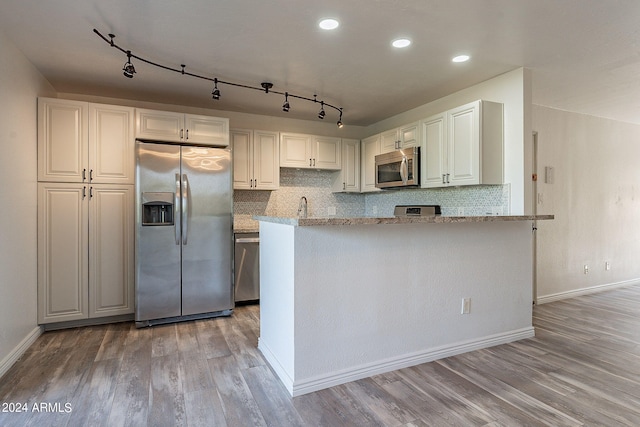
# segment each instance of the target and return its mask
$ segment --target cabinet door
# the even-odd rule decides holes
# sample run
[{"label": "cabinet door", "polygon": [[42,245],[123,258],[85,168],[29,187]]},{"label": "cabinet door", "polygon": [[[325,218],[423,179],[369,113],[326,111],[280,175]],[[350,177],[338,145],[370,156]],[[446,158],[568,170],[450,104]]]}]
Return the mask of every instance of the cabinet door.
[{"label": "cabinet door", "polygon": [[283,133],[280,137],[280,166],[283,167],[306,168],[312,167],[313,159],[311,145],[311,136],[302,134],[291,134]]},{"label": "cabinet door", "polygon": [[253,186],[253,158],[252,154],[253,140],[253,132],[250,130],[231,130],[230,135],[232,146],[233,170],[233,189],[251,189]]},{"label": "cabinet door", "polygon": [[81,184],[49,183],[38,183],[38,324],[84,319],[88,317],[88,214],[88,186]]},{"label": "cabinet door", "polygon": [[422,128],[423,148],[421,152],[421,188],[432,188],[446,186],[447,160],[446,161],[447,139],[446,114],[443,113],[426,119],[422,123]]},{"label": "cabinet door", "polygon": [[64,100],[44,98],[38,98],[38,181],[74,182],[81,183],[84,178],[88,179],[88,142],[88,103]]},{"label": "cabinet door", "polygon": [[104,184],[90,186],[89,220],[89,318],[129,314],[134,313],[134,212],[134,193],[132,185],[113,185]]},{"label": "cabinet door", "polygon": [[185,114],[185,130],[183,136],[184,141],[190,143],[223,147],[229,146],[229,134],[228,119],[205,116]]},{"label": "cabinet door", "polygon": [[343,166],[342,168],[343,190],[346,192],[360,192],[360,141],[356,140],[350,140],[342,139],[342,151],[343,155],[342,162]]},{"label": "cabinet door", "polygon": [[361,191],[365,192],[380,191],[375,186],[375,156],[380,153],[380,135],[376,135],[362,140],[361,149]]},{"label": "cabinet door", "polygon": [[313,144],[313,167],[317,169],[336,170],[341,170],[341,138],[323,137],[315,136]]},{"label": "cabinet door", "polygon": [[89,104],[89,179],[91,183],[113,183],[134,184],[135,180],[134,175],[135,164],[134,143],[134,108],[96,104]]},{"label": "cabinet door", "polygon": [[279,188],[279,179],[280,175],[279,164],[279,133],[255,130],[253,140],[253,168],[254,184],[253,188],[259,190],[275,190]]},{"label": "cabinet door", "polygon": [[184,131],[184,114],[152,110],[140,109],[136,109],[136,138],[141,139],[174,142],[181,142]]},{"label": "cabinet door", "polygon": [[421,144],[418,121],[413,123],[402,127],[398,130],[400,144],[400,148],[406,148],[418,146],[421,146]]},{"label": "cabinet door", "polygon": [[449,146],[448,151],[448,166],[449,180],[450,185],[475,185],[480,183],[480,141],[479,100],[448,111],[447,117]]},{"label": "cabinet door", "polygon": [[380,154],[384,153],[391,152],[399,148],[398,145],[398,133],[397,129],[392,129],[394,130],[387,131],[380,134]]}]

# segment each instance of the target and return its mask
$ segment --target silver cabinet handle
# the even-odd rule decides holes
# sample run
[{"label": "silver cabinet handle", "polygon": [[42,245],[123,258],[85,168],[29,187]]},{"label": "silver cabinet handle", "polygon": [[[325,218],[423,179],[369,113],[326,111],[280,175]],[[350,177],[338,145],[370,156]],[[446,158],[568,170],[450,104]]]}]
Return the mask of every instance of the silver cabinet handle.
[{"label": "silver cabinet handle", "polygon": [[180,139],[183,139],[184,131],[184,129],[181,129],[180,132]]},{"label": "silver cabinet handle", "polygon": [[447,184],[451,183],[450,182],[450,178],[449,180],[450,174],[448,173],[446,174],[447,180]]},{"label": "silver cabinet handle", "polygon": [[256,179],[252,180],[254,181],[253,186],[253,188],[257,188],[257,181]]},{"label": "silver cabinet handle", "polygon": [[82,181],[84,182],[86,179],[86,168],[82,170]]},{"label": "silver cabinet handle", "polygon": [[89,182],[92,182],[93,180],[93,169],[90,169],[89,176]]},{"label": "silver cabinet handle", "polygon": [[190,139],[189,138],[189,131],[187,128],[186,133],[186,140]]},{"label": "silver cabinet handle", "polygon": [[346,184],[347,183],[343,182],[343,190],[346,190]]},{"label": "silver cabinet handle", "polygon": [[188,178],[186,174],[183,174],[182,187],[182,239],[183,245],[187,245],[188,237],[188,228],[189,218],[190,204],[188,182]]},{"label": "silver cabinet handle", "polygon": [[313,162],[313,163],[314,168],[316,164],[316,160],[314,157]]},{"label": "silver cabinet handle", "polygon": [[89,190],[89,196],[91,200],[93,197],[93,187],[91,186]]},{"label": "silver cabinet handle", "polygon": [[180,176],[177,172],[175,175],[175,184],[174,207],[174,221],[175,241],[176,245],[180,245],[181,224],[177,220],[179,217],[181,209],[180,204],[181,206],[181,197]]},{"label": "silver cabinet handle", "polygon": [[83,186],[82,193],[82,199],[84,200],[86,197],[86,186]]},{"label": "silver cabinet handle", "polygon": [[310,157],[309,161],[309,165],[311,168],[312,164],[312,160]]},{"label": "silver cabinet handle", "polygon": [[446,174],[442,174],[442,184],[446,184]]}]

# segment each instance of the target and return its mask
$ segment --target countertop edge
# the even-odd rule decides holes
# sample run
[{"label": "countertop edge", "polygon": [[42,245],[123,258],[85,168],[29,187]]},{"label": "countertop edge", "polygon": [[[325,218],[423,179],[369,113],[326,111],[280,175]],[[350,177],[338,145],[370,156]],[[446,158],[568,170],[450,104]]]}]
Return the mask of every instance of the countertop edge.
[{"label": "countertop edge", "polygon": [[497,215],[492,216],[439,216],[417,217],[347,217],[343,218],[333,217],[318,217],[308,218],[286,217],[254,216],[253,219],[264,222],[295,226],[334,226],[357,225],[401,224],[411,224],[458,223],[498,222],[505,221],[519,221],[550,220],[554,219],[554,215]]}]

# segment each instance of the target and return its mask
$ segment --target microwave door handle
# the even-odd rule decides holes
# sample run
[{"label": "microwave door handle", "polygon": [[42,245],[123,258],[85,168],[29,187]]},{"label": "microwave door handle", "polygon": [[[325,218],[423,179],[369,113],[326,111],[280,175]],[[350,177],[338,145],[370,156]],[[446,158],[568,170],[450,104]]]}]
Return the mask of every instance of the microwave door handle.
[{"label": "microwave door handle", "polygon": [[181,202],[181,197],[180,174],[176,173],[175,176],[175,184],[174,207],[174,221],[175,241],[176,245],[180,245],[181,226],[177,218],[180,218]]},{"label": "microwave door handle", "polygon": [[407,185],[408,175],[408,164],[407,157],[403,155],[402,161],[400,167],[400,174],[402,181],[404,185]]}]

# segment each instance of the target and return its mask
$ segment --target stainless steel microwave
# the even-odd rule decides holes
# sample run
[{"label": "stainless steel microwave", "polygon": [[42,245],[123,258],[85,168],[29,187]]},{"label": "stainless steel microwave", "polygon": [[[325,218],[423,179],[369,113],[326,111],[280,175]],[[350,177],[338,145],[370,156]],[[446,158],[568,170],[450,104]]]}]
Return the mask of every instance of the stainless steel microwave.
[{"label": "stainless steel microwave", "polygon": [[375,187],[380,188],[416,187],[420,185],[419,178],[420,163],[419,147],[413,147],[404,149],[378,155],[375,156]]}]

